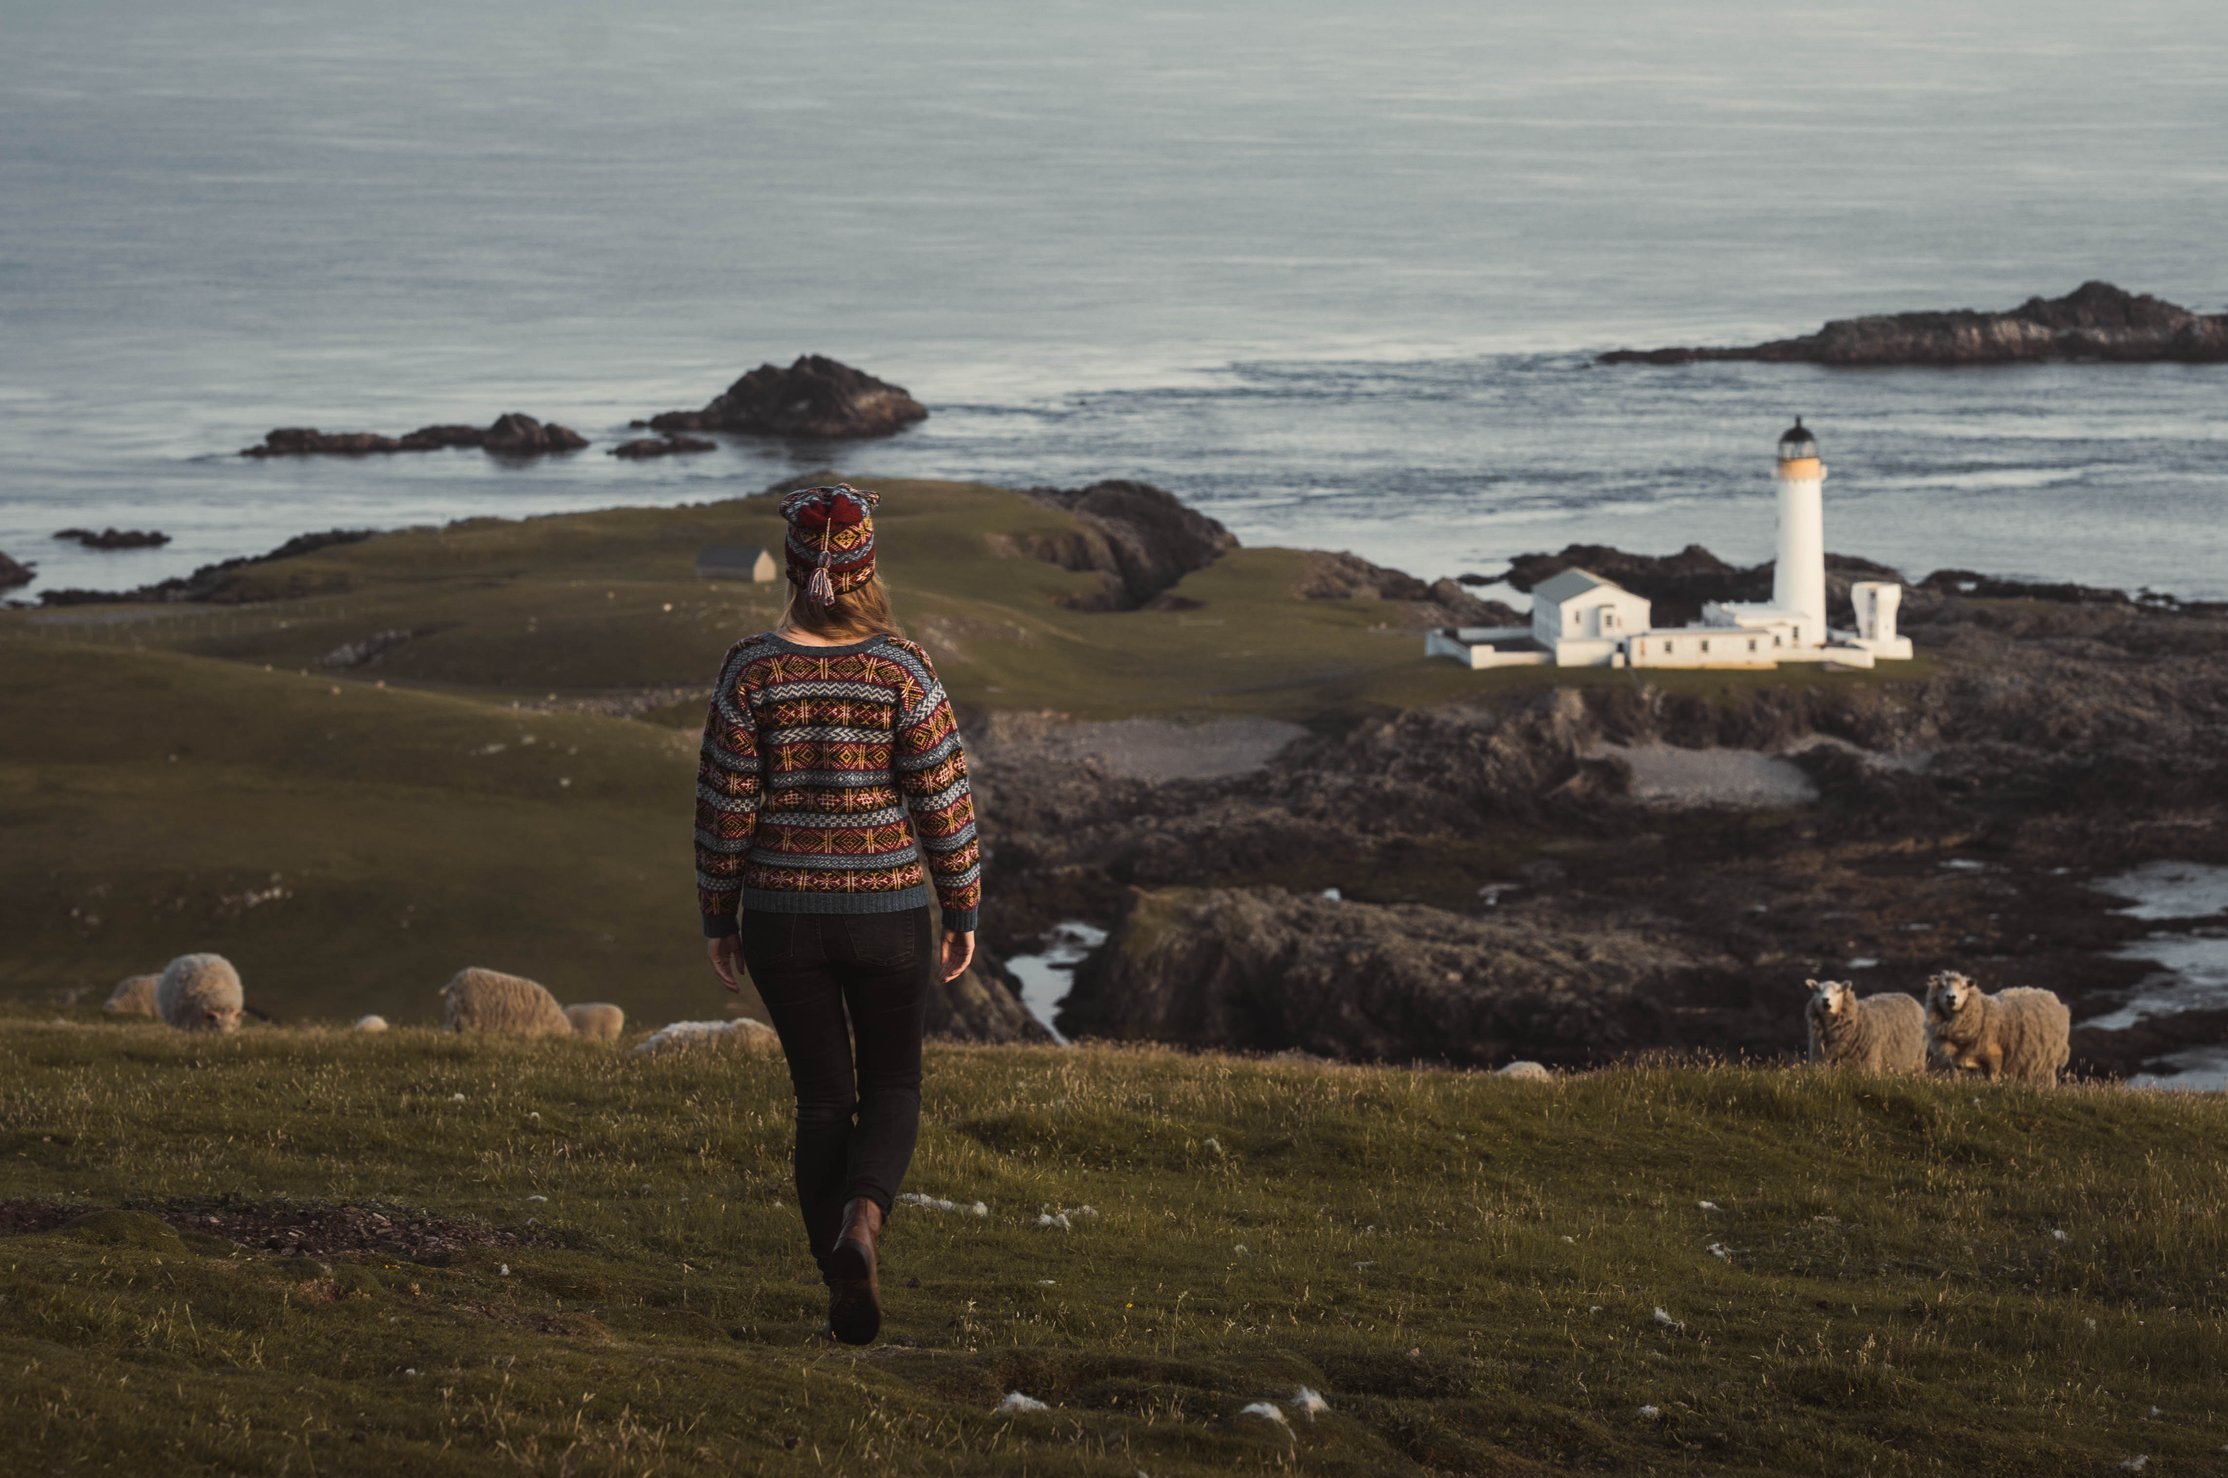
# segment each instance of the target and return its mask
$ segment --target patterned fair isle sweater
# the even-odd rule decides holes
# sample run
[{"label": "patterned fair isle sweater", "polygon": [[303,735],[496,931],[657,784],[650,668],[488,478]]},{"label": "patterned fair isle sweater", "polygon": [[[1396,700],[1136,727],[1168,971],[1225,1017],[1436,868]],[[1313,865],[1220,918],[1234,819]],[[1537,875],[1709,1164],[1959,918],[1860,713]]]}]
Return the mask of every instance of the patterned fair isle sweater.
[{"label": "patterned fair isle sweater", "polygon": [[881,636],[841,646],[810,646],[766,632],[730,648],[708,712],[700,760],[695,829],[698,891],[705,935],[716,938],[737,931],[737,908],[797,913],[865,913],[906,909],[928,903],[931,877],[947,931],[975,929],[981,895],[979,851],[965,757],[950,705],[925,649],[901,637]]}]

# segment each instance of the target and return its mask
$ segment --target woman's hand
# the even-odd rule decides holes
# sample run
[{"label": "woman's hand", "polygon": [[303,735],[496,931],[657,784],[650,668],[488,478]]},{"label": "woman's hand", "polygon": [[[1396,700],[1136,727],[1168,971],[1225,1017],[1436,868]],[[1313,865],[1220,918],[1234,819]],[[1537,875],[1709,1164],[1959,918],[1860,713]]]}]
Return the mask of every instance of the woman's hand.
[{"label": "woman's hand", "polygon": [[728,935],[707,940],[707,945],[711,965],[725,987],[730,993],[740,993],[742,989],[743,966],[740,951],[739,935]]},{"label": "woman's hand", "polygon": [[963,932],[949,931],[943,933],[941,951],[942,981],[949,983],[967,970],[973,958],[975,946],[975,932],[971,930]]}]

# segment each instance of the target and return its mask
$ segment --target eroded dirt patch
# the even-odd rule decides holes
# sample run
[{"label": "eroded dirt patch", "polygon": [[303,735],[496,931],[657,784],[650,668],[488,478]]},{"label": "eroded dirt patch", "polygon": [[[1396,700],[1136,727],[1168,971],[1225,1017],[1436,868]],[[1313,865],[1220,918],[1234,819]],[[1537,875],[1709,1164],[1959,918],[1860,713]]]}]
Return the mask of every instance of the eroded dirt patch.
[{"label": "eroded dirt patch", "polygon": [[[219,1237],[251,1249],[316,1256],[354,1253],[383,1255],[421,1263],[441,1263],[470,1248],[531,1245],[541,1240],[536,1234],[465,1220],[442,1218],[408,1208],[367,1204],[260,1203],[243,1201],[196,1201],[134,1207],[178,1230]],[[53,1230],[100,1208],[87,1205],[21,1200],[0,1200],[0,1235],[22,1235]]]}]

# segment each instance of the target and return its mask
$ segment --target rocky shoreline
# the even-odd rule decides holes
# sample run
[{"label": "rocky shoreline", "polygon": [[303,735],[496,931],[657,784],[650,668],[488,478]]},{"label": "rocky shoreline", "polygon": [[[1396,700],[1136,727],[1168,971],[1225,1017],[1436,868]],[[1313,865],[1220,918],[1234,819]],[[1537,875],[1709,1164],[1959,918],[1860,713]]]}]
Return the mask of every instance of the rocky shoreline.
[{"label": "rocky shoreline", "polygon": [[1621,349],[1598,355],[1598,363],[1672,365],[1719,361],[1820,364],[1840,367],[1951,366],[2073,361],[2228,363],[2228,314],[2203,314],[2150,295],[2130,293],[2109,283],[2092,280],[2057,300],[2035,297],[2008,311],[1920,311],[1831,321],[1814,334],[1742,347],[1674,347],[1645,350]]},{"label": "rocky shoreline", "polygon": [[[1928,661],[1908,678],[1666,685],[1639,678],[1508,692],[1310,734],[1238,774],[1156,780],[1091,759],[1058,716],[972,715],[980,800],[1000,894],[987,942],[1017,955],[1065,919],[1110,928],[1109,940],[1081,968],[1057,1023],[1067,1034],[1364,1059],[1485,1064],[1509,1054],[1574,1066],[1653,1049],[1781,1058],[1800,1049],[1803,979],[1852,977],[1861,990],[1919,990],[1932,969],[1960,967],[1992,988],[2025,983],[2058,990],[2075,1009],[2077,1070],[2128,1075],[2180,1049],[2219,1041],[2217,1014],[2157,1015],[2109,1032],[2077,1025],[2115,1007],[2150,967],[2116,953],[2149,930],[2092,884],[2145,861],[2228,861],[2228,610],[1946,574],[1911,587],[1904,616]],[[1807,778],[1810,800],[1742,806],[1647,802],[1619,745],[1775,757]],[[1635,588],[1714,600],[1770,578],[1693,550],[1661,560],[1617,554],[1619,577]],[[1522,559],[1511,583],[1534,581],[1579,554],[1598,567],[1604,550]],[[1880,567],[1846,558],[1842,577]]]}]

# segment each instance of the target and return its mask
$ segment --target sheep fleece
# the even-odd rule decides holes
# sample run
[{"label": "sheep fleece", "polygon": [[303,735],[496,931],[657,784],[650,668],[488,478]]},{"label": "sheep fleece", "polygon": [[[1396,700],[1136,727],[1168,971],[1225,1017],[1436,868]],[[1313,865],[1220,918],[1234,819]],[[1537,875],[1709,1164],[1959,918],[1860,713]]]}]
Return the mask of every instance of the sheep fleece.
[{"label": "sheep fleece", "polygon": [[163,972],[156,992],[158,1013],[166,1023],[181,1030],[227,1032],[238,1030],[244,1010],[244,992],[237,972],[228,960],[216,954],[198,953],[181,956],[170,962]]},{"label": "sheep fleece", "polygon": [[1905,993],[1889,992],[1856,999],[1850,1020],[1842,1021],[1814,1012],[1810,1013],[1810,1058],[1815,1063],[1873,1073],[1924,1073],[1926,1062],[1926,1025],[1924,1008],[1917,998]]},{"label": "sheep fleece", "polygon": [[444,1029],[462,1033],[522,1036],[571,1035],[573,1026],[550,991],[534,981],[496,971],[473,967],[461,970],[442,989]]},{"label": "sheep fleece", "polygon": [[129,976],[117,985],[103,1006],[104,1013],[158,1017],[157,995],[160,977],[154,973]]},{"label": "sheep fleece", "polygon": [[587,1039],[601,1041],[617,1041],[624,1032],[625,1014],[621,1007],[611,1003],[592,1002],[564,1006],[564,1013],[576,1034]]},{"label": "sheep fleece", "polygon": [[1990,996],[1976,991],[1956,1017],[1932,1025],[1929,1042],[1955,1066],[1963,1067],[1991,1042],[1999,1045],[2002,1055],[1997,1077],[2053,1084],[2070,1058],[2070,1011],[2053,991],[2019,986]]}]

